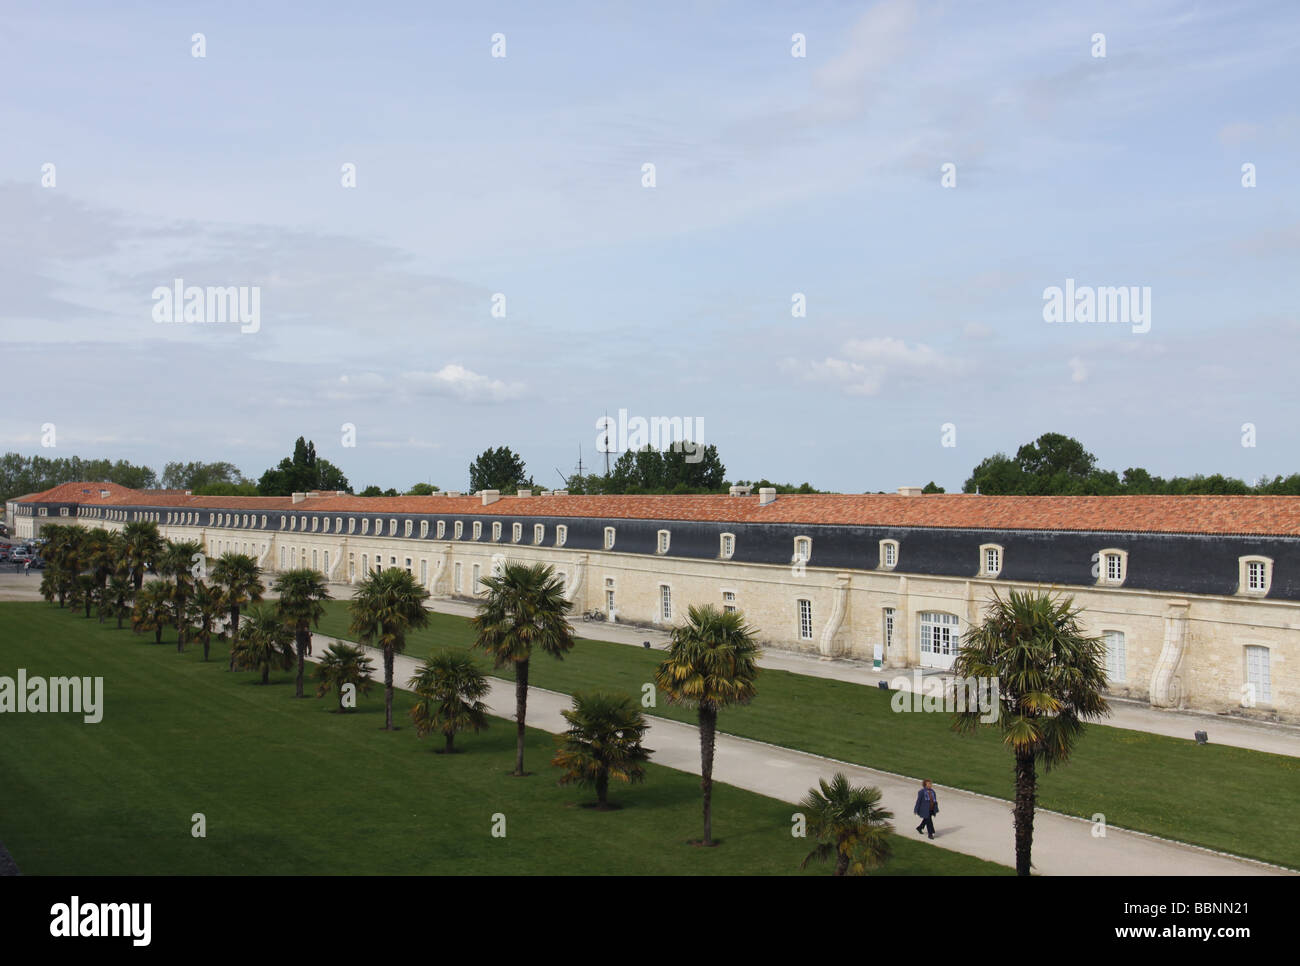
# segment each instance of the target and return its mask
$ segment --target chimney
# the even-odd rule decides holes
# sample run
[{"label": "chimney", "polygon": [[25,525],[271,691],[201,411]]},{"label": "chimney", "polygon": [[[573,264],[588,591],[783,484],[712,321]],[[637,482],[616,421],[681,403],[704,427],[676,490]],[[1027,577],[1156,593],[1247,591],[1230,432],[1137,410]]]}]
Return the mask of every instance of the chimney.
[{"label": "chimney", "polygon": [[764,506],[774,502],[776,498],[776,489],[771,487],[764,487],[759,489],[759,505]]},{"label": "chimney", "polygon": [[497,502],[500,498],[500,490],[492,489],[490,490],[484,490],[480,491],[481,500],[483,507]]},{"label": "chimney", "polygon": [[568,496],[570,492],[566,489],[553,490],[552,495],[559,496]]},{"label": "chimney", "polygon": [[920,496],[923,492],[923,487],[917,486],[900,486],[897,491],[898,495],[905,496]]},{"label": "chimney", "polygon": [[458,497],[462,496],[462,492],[453,490],[451,491],[446,491],[443,495],[450,497]]},{"label": "chimney", "polygon": [[532,495],[532,489],[517,489],[517,496],[520,498],[530,498]]},{"label": "chimney", "polygon": [[752,492],[752,486],[748,485],[732,485],[729,489],[729,495],[733,497],[742,496],[749,496]]},{"label": "chimney", "polygon": [[302,502],[306,499],[308,494],[304,492],[294,492],[292,495],[292,504],[298,504]]}]

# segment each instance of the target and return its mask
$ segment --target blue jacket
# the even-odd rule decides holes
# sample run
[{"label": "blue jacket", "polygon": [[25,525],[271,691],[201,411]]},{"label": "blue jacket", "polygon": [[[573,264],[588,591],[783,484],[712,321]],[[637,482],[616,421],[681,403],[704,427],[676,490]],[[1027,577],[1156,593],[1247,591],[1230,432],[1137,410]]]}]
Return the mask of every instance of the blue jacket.
[{"label": "blue jacket", "polygon": [[914,807],[914,813],[919,817],[923,818],[931,814],[931,810],[928,803],[933,802],[937,808],[937,796],[933,788],[929,789],[922,787],[918,792],[916,803]]}]

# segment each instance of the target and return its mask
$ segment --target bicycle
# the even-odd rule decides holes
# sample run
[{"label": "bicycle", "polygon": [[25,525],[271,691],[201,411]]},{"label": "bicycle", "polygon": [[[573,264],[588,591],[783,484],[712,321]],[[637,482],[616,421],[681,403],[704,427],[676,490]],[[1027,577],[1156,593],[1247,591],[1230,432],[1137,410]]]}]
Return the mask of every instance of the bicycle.
[{"label": "bicycle", "polygon": [[583,614],[583,622],[604,622],[606,619],[604,613],[598,610],[592,610]]}]

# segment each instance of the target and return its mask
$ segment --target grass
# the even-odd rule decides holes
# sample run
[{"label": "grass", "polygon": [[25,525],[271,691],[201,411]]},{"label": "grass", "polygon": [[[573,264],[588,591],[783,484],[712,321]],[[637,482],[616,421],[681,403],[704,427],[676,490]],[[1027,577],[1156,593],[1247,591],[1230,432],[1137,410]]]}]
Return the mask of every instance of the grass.
[{"label": "grass", "polygon": [[[254,674],[225,672],[227,648],[215,642],[207,664],[196,644],[177,655],[174,634],[164,634],[163,643],[41,603],[0,603],[0,674],[102,676],[105,695],[103,721],[91,726],[74,714],[4,714],[0,754],[0,836],[25,874],[625,874],[794,874],[812,843],[790,836],[792,805],[724,785],[715,785],[714,828],[721,847],[705,850],[684,844],[701,833],[699,778],[652,764],[645,784],[610,789],[621,810],[604,813],[579,806],[595,798],[588,790],[557,787],[551,735],[529,729],[527,758],[533,777],[513,779],[514,723],[495,719],[488,732],[458,736],[459,755],[434,754],[441,740],[417,738],[412,727],[384,733],[382,686],[361,697],[356,714],[334,715],[335,698],[293,700],[293,671],[275,673],[265,688]],[[879,875],[1010,874],[1002,866],[894,836],[895,857]],[[206,838],[191,835],[194,813],[206,816]],[[506,837],[490,834],[496,814],[505,815]],[[405,726],[406,694],[397,694],[394,706]],[[829,866],[814,866],[806,874],[829,874]]]},{"label": "grass", "polygon": [[[1067,766],[1039,776],[1039,806],[1086,818],[1103,813],[1106,823],[1300,869],[1300,759],[1222,745],[1207,745],[1133,730],[1090,726]],[[893,713],[888,692],[860,685],[765,669],[759,677],[758,698],[748,707],[722,710],[718,727],[727,733],[1007,799],[1014,794],[1012,757],[991,731],[968,737],[952,733],[948,714]],[[640,695],[664,653],[615,643],[581,639],[564,661],[538,656],[530,662],[530,684],[565,693],[598,687]],[[408,637],[407,653],[422,658],[435,648],[470,650],[489,674],[511,678],[512,669],[496,670],[482,652],[471,648],[473,636],[468,618],[431,612],[429,627]],[[330,602],[320,632],[349,639],[346,601]],[[661,704],[647,713],[693,723],[693,712]]]}]

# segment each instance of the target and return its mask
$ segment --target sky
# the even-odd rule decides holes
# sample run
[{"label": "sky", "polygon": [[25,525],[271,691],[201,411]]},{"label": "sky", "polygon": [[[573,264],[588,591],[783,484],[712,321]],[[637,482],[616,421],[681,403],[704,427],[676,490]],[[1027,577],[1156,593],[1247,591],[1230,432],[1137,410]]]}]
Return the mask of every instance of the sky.
[{"label": "sky", "polygon": [[[955,491],[981,459],[1056,431],[1079,438],[1106,469],[1142,466],[1163,476],[1219,472],[1248,479],[1300,471],[1295,361],[1300,355],[1300,6],[1292,2],[1171,2],[587,3],[9,3],[0,13],[0,308],[5,365],[0,449],[32,455],[124,458],[162,470],[166,461],[232,461],[254,480],[305,435],[355,486],[466,488],[471,459],[490,445],[519,451],[538,485],[558,488],[577,463],[603,469],[597,422],[604,414],[688,419],[697,439],[717,446],[730,480],[764,478],[853,493],[935,482]],[[1046,322],[1045,291],[1075,287],[1134,287],[1149,320]],[[256,291],[256,324],[158,317],[176,278],[187,288]]]}]

